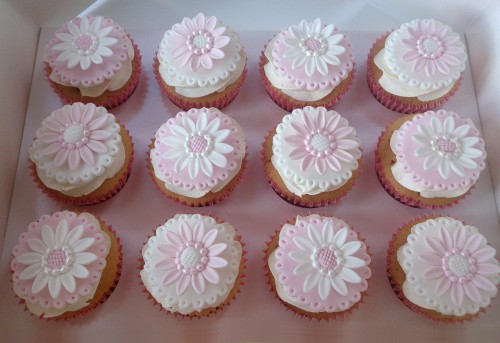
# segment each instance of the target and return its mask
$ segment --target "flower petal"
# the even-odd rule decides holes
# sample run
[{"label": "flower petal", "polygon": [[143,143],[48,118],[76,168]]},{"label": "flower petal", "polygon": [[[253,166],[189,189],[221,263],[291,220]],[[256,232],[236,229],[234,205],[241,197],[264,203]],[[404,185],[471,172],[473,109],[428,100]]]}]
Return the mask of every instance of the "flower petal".
[{"label": "flower petal", "polygon": [[436,266],[441,264],[441,257],[436,254],[432,252],[423,252],[418,255],[418,256],[420,259],[429,263]]},{"label": "flower petal", "polygon": [[209,177],[211,177],[213,174],[213,166],[209,159],[207,158],[201,158],[200,161],[200,166],[203,173]]},{"label": "flower petal", "polygon": [[63,287],[70,293],[75,293],[76,291],[76,281],[72,274],[70,273],[65,273],[60,276],[60,280],[62,284]]},{"label": "flower petal", "polygon": [[193,236],[192,231],[190,227],[185,220],[180,222],[180,227],[179,231],[180,237],[182,240],[185,245],[193,240]]},{"label": "flower petal", "polygon": [[335,141],[336,144],[338,149],[347,150],[349,150],[357,148],[359,145],[360,144],[356,141],[352,139],[340,139]]},{"label": "flower petal", "polygon": [[217,237],[218,233],[218,229],[214,228],[207,232],[203,238],[202,243],[207,247],[211,246],[215,241]]},{"label": "flower petal", "polygon": [[328,297],[330,293],[331,289],[331,285],[330,278],[326,276],[322,276],[319,281],[318,286],[318,291],[319,295],[322,300],[326,300]]},{"label": "flower petal", "polygon": [[179,236],[174,232],[170,230],[166,230],[165,233],[165,238],[167,242],[168,243],[173,246],[177,248],[180,247],[182,247],[184,243],[183,242]]},{"label": "flower petal", "polygon": [[482,236],[478,234],[473,234],[475,235],[470,236],[464,246],[464,250],[471,252],[476,252],[480,247],[483,241],[483,236]]},{"label": "flower petal", "polygon": [[41,236],[42,240],[46,245],[49,249],[53,249],[55,246],[55,239],[54,232],[51,227],[47,226],[49,225],[44,224],[41,229]]},{"label": "flower petal", "polygon": [[212,60],[212,58],[207,54],[203,54],[200,59],[201,63],[202,66],[206,69],[211,69],[213,65]]},{"label": "flower petal", "polygon": [[446,250],[442,243],[434,238],[432,237],[426,237],[425,240],[425,242],[428,247],[431,251],[436,253],[439,255],[444,255],[444,254]]},{"label": "flower petal", "polygon": [[80,156],[79,151],[78,149],[74,149],[69,151],[68,161],[70,169],[73,170],[77,168],[79,166],[81,158],[80,160]]},{"label": "flower petal", "polygon": [[88,238],[84,238],[76,242],[72,245],[73,252],[78,253],[83,252],[87,250],[93,245],[96,240],[95,238],[87,237]]},{"label": "flower petal", "polygon": [[304,148],[303,147],[299,147],[292,150],[289,154],[289,158],[293,160],[295,160],[302,159],[308,155],[309,155],[308,151]]},{"label": "flower petal", "polygon": [[30,265],[38,263],[42,263],[41,262],[42,255],[40,253],[36,252],[28,252],[20,255],[16,257],[16,262],[25,265]]},{"label": "flower petal", "polygon": [[293,260],[299,263],[304,263],[304,261],[309,261],[310,259],[310,253],[303,250],[295,250],[288,253],[288,257],[289,257]]},{"label": "flower petal", "polygon": [[446,180],[449,177],[450,173],[450,169],[451,169],[449,160],[445,158],[441,158],[438,164],[438,171],[441,177]]},{"label": "flower petal", "polygon": [[340,149],[335,149],[334,151],[333,149],[332,155],[334,156],[341,161],[349,163],[353,161],[353,155],[350,153]]},{"label": "flower petal", "polygon": [[344,266],[347,268],[358,268],[362,267],[366,265],[366,262],[363,260],[357,257],[353,256],[346,256]]},{"label": "flower petal", "polygon": [[360,283],[362,280],[360,276],[357,273],[350,269],[345,267],[344,266],[339,274],[339,276],[345,281],[351,283]]},{"label": "flower petal", "polygon": [[219,167],[224,168],[225,168],[227,164],[227,160],[225,156],[221,154],[216,151],[212,151],[208,156],[208,157],[212,163]]},{"label": "flower petal", "polygon": [[218,131],[214,134],[213,138],[215,142],[221,142],[225,140],[229,135],[230,134],[230,130],[228,129],[224,129],[219,131]]},{"label": "flower petal", "polygon": [[476,286],[479,288],[489,292],[497,292],[497,288],[495,284],[493,284],[490,280],[483,276],[479,274],[475,274],[471,281]]},{"label": "flower petal", "polygon": [[317,247],[321,247],[322,245],[322,238],[319,232],[314,225],[310,224],[309,224],[307,228],[308,236],[312,243],[314,245]]},{"label": "flower petal", "polygon": [[451,299],[453,303],[457,306],[461,306],[463,302],[464,294],[464,290],[462,284],[453,284],[451,288]]},{"label": "flower petal", "polygon": [[[168,255],[164,254],[166,257],[160,260],[160,261],[153,265],[153,267],[159,270],[165,271],[169,271],[175,269],[176,269],[177,266],[175,262],[175,253],[174,249],[172,249],[168,251]],[[166,247],[166,245],[159,245],[158,248],[159,251],[163,252],[165,251],[160,250],[160,247]],[[174,256],[168,256],[171,255],[174,254]]]},{"label": "flower petal", "polygon": [[325,221],[325,222],[322,229],[322,241],[326,243],[333,243],[333,242],[335,235],[332,223],[329,221]]},{"label": "flower petal", "polygon": [[[100,154],[107,152],[107,146],[102,143],[98,141],[92,139],[88,141],[87,146],[93,151]],[[71,157],[71,154],[70,155]]]},{"label": "flower petal", "polygon": [[348,256],[353,254],[357,252],[361,247],[362,243],[359,241],[352,241],[346,243],[342,246],[340,248],[343,252],[344,256]]},{"label": "flower petal", "polygon": [[341,248],[344,244],[347,238],[348,233],[348,229],[344,226],[336,233],[332,241],[332,243],[336,245],[339,248]]},{"label": "flower petal", "polygon": [[441,297],[442,296],[449,291],[450,288],[452,284],[450,280],[446,277],[441,277],[436,284],[435,289],[435,294],[437,297]]},{"label": "flower petal", "polygon": [[315,161],[315,168],[317,172],[321,175],[323,175],[326,173],[327,169],[327,164],[324,158],[316,158]]},{"label": "flower petal", "polygon": [[56,229],[55,236],[55,241],[56,247],[61,247],[64,243],[69,232],[69,226],[67,220],[61,220],[58,224]]},{"label": "flower petal", "polygon": [[477,265],[477,273],[478,273],[484,276],[489,276],[498,275],[500,272],[500,267],[497,265],[490,263],[480,263],[478,264]]},{"label": "flower petal", "polygon": [[74,263],[77,263],[83,265],[87,265],[97,260],[98,257],[95,254],[87,252],[79,252],[81,253],[76,253],[74,256]]},{"label": "flower petal", "polygon": [[473,301],[479,304],[480,302],[481,304],[481,295],[478,289],[472,282],[468,282],[468,283],[463,284],[463,288],[467,297],[468,297]]},{"label": "flower petal", "polygon": [[218,268],[217,269],[226,267],[228,265],[228,261],[226,259],[216,256],[211,256],[208,261],[207,266],[214,268]]},{"label": "flower petal", "polygon": [[49,145],[40,152],[41,155],[52,155],[64,148],[62,148],[59,142],[56,142]]},{"label": "flower petal", "polygon": [[189,275],[182,274],[179,279],[176,285],[176,292],[179,296],[185,293],[191,282],[191,277],[190,273]]},{"label": "flower petal", "polygon": [[439,227],[438,231],[438,235],[442,244],[443,244],[445,249],[448,250],[450,250],[454,248],[453,241],[453,239],[451,235],[448,230],[446,230],[441,227]]},{"label": "flower petal", "polygon": [[62,287],[61,281],[59,277],[60,276],[50,276],[48,280],[48,286],[49,292],[52,297],[52,298],[56,299],[59,295],[61,291]]},{"label": "flower petal", "polygon": [[315,271],[312,266],[309,262],[307,262],[305,263],[301,263],[296,266],[293,271],[293,274],[296,275],[300,276],[307,275]]},{"label": "flower petal", "polygon": [[292,146],[304,148],[305,146],[305,142],[304,138],[297,135],[290,135],[285,137],[284,136],[284,141]]},{"label": "flower petal", "polygon": [[206,124],[205,131],[212,135],[215,135],[219,129],[220,125],[220,119],[218,116],[210,121],[210,123]]},{"label": "flower petal", "polygon": [[86,146],[82,146],[79,150],[81,159],[83,160],[85,164],[90,166],[94,165],[95,161],[94,155],[92,151]]},{"label": "flower petal", "polygon": [[329,168],[330,168],[335,171],[340,171],[341,167],[341,165],[337,157],[331,155],[325,157],[325,160]]},{"label": "flower petal", "polygon": [[69,272],[74,276],[77,278],[84,279],[88,278],[90,274],[89,270],[87,268],[80,264],[74,263],[71,268]]},{"label": "flower petal", "polygon": [[302,160],[300,166],[301,170],[304,171],[308,171],[312,166],[314,164],[315,158],[309,154],[307,154]]},{"label": "flower petal", "polygon": [[423,274],[423,277],[428,280],[432,280],[441,278],[444,275],[443,270],[441,266],[433,266],[426,269],[425,270]]},{"label": "flower petal", "polygon": [[48,250],[46,245],[41,240],[36,238],[34,238],[26,240],[26,242],[31,249],[33,251],[42,254],[46,253],[47,251]]},{"label": "flower petal", "polygon": [[481,263],[486,262],[493,258],[495,258],[494,257],[496,253],[495,249],[489,246],[486,246],[472,253],[471,256],[476,259],[478,263]]},{"label": "flower petal", "polygon": [[297,247],[298,247],[303,250],[308,251],[312,251],[315,247],[312,242],[308,240],[301,237],[293,237],[293,241]]},{"label": "flower petal", "polygon": [[102,56],[107,57],[111,56],[113,55],[113,51],[107,47],[100,45],[97,49],[95,53],[96,53]]},{"label": "flower petal", "polygon": [[107,123],[108,119],[108,117],[104,115],[102,115],[92,120],[88,125],[89,130],[92,131],[100,129]]},{"label": "flower petal", "polygon": [[307,276],[304,281],[303,286],[303,290],[304,292],[308,292],[317,286],[320,280],[320,275],[318,272],[314,271],[308,275]]},{"label": "flower petal", "polygon": [[341,295],[343,296],[347,296],[348,292],[347,286],[345,282],[341,277],[337,276],[338,277],[331,278],[331,284],[334,289]]},{"label": "flower petal", "polygon": [[25,280],[29,280],[35,278],[39,273],[43,273],[42,270],[41,264],[40,262],[41,260],[42,259],[38,258],[38,263],[32,264],[22,271],[19,275],[19,279],[24,281]]},{"label": "flower petal", "polygon": [[69,245],[73,245],[74,243],[80,239],[83,234],[83,225],[77,225],[69,232],[66,238],[65,243]]},{"label": "flower petal", "polygon": [[43,290],[47,285],[48,283],[48,275],[44,273],[39,273],[33,282],[31,292],[34,294],[36,294]]},{"label": "flower petal", "polygon": [[219,282],[219,276],[218,272],[214,269],[210,267],[206,267],[201,273],[205,278],[207,281],[213,284],[218,284]]},{"label": "flower petal", "polygon": [[169,285],[173,283],[178,280],[182,275],[182,274],[179,270],[175,269],[171,269],[166,272],[161,281],[161,284],[165,285]]},{"label": "flower petal", "polygon": [[215,256],[219,254],[225,250],[227,246],[227,244],[225,243],[218,243],[211,245],[208,249],[208,255],[211,256]]},{"label": "flower petal", "polygon": [[197,294],[203,294],[204,290],[205,292],[206,281],[202,273],[197,273],[191,277],[191,284],[193,288]]},{"label": "flower petal", "polygon": [[290,125],[301,137],[302,135],[302,141],[310,133],[304,125],[298,124],[300,123],[293,121],[295,122],[291,122]]}]

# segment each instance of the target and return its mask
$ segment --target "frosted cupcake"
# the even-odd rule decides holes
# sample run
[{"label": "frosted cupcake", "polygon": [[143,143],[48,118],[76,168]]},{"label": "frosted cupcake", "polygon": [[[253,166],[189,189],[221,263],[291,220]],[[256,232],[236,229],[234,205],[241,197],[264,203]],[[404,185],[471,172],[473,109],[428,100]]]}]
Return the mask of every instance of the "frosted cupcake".
[{"label": "frosted cupcake", "polygon": [[312,22],[302,21],[297,25],[293,25],[284,29],[269,42],[261,56],[259,65],[261,77],[268,93],[275,103],[287,111],[308,106],[331,108],[334,104],[338,102],[349,88],[354,76],[354,60],[352,47],[347,37],[331,24],[322,24],[320,19],[316,19]]},{"label": "frosted cupcake", "polygon": [[51,86],[65,104],[74,102],[91,103],[110,109],[119,105],[129,98],[137,87],[141,71],[141,56],[137,46],[123,28],[109,19],[98,16],[83,16],[82,19],[78,17],[66,23],[57,30],[45,48],[44,53],[45,70]]},{"label": "frosted cupcake", "polygon": [[161,89],[175,105],[187,111],[192,108],[213,107],[221,109],[231,103],[237,95],[246,77],[246,57],[241,40],[235,32],[214,16],[209,16],[199,13],[195,18],[184,18],[181,23],[175,24],[172,29],[165,32],[154,61],[154,70],[157,81]]},{"label": "frosted cupcake", "polygon": [[380,136],[376,151],[376,171],[381,183],[389,194],[402,203],[413,207],[430,208],[445,207],[454,204],[464,198],[477,181],[481,172],[485,167],[486,153],[484,147],[484,140],[479,136],[479,132],[470,119],[463,119],[453,112],[441,110],[437,112],[429,111],[422,114],[406,116],[395,121],[387,127],[386,131]]},{"label": "frosted cupcake", "polygon": [[131,171],[133,158],[133,143],[128,131],[116,121],[115,117],[103,107],[97,107],[93,104],[74,103],[63,107],[53,112],[42,123],[42,127],[37,130],[36,137],[29,150],[32,172],[35,181],[41,190],[49,196],[69,204],[80,205],[88,205],[101,202],[115,195],[125,184]]},{"label": "frosted cupcake", "polygon": [[405,23],[399,28],[379,38],[370,51],[367,64],[368,85],[372,93],[381,104],[392,110],[403,113],[417,113],[432,109],[449,100],[459,87],[466,64],[467,56],[465,47],[458,34],[453,32],[450,27],[433,19],[415,19],[409,23]]},{"label": "frosted cupcake", "polygon": [[390,244],[387,259],[387,272],[393,289],[406,306],[425,317],[446,323],[462,322],[476,317],[489,306],[491,300],[497,293],[497,288],[500,281],[500,272],[499,263],[495,256],[495,249],[488,245],[485,237],[479,233],[477,228],[448,217],[431,216],[413,220],[398,230]]},{"label": "frosted cupcake", "polygon": [[362,158],[359,139],[354,128],[350,127],[347,120],[334,111],[329,111],[322,107],[315,108],[309,106],[302,109],[296,109],[291,113],[284,116],[282,121],[275,130],[271,131],[264,141],[262,155],[264,167],[268,181],[278,195],[294,205],[306,207],[318,207],[334,203],[346,195],[352,188],[358,175]]},{"label": "frosted cupcake", "polygon": [[371,272],[370,267],[371,259],[363,239],[342,220],[332,217],[325,217],[314,214],[305,217],[299,216],[282,227],[271,240],[266,250],[266,266],[268,279],[271,289],[288,309],[303,316],[320,320],[341,317],[358,307],[366,293]]},{"label": "frosted cupcake", "polygon": [[122,256],[120,243],[113,230],[102,221],[91,214],[63,211],[41,217],[38,222],[31,223],[26,231],[19,238],[19,243],[13,248],[13,259],[11,263],[13,285],[14,291],[24,304],[29,312],[41,318],[66,319],[82,315],[94,309],[108,298],[116,286],[121,272]]},{"label": "frosted cupcake", "polygon": [[240,240],[231,224],[217,220],[211,217],[197,214],[178,214],[156,229],[155,235],[149,238],[142,251],[143,263],[140,274],[143,283],[146,289],[160,306],[168,312],[187,317],[204,317],[216,312],[229,303],[239,290],[244,269],[243,249]]},{"label": "frosted cupcake", "polygon": [[174,118],[170,119],[159,128],[155,135],[149,155],[150,162],[149,167],[154,180],[160,190],[170,198],[184,204],[191,206],[204,206],[216,203],[228,197],[237,185],[241,178],[246,165],[246,143],[243,131],[236,121],[215,108],[192,109],[187,112],[179,112]]}]

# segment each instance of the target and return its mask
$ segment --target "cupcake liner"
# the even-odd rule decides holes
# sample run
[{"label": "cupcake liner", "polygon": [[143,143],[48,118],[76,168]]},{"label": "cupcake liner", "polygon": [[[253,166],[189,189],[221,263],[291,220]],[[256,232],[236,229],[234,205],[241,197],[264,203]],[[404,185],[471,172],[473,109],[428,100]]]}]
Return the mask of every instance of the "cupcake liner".
[{"label": "cupcake liner", "polygon": [[[185,315],[178,312],[171,312],[166,309],[159,303],[156,300],[147,289],[142,281],[140,273],[144,266],[144,260],[142,256],[142,248],[140,251],[140,256],[137,260],[139,264],[138,267],[139,272],[137,275],[139,279],[139,283],[142,288],[142,292],[146,294],[147,300],[152,302],[153,307],[158,306],[158,311],[165,313],[169,316],[174,316],[172,317],[192,320],[194,318],[199,319],[209,317],[223,312],[237,296],[237,294],[241,293],[241,288],[244,284],[244,279],[246,276],[245,272],[247,260],[246,256],[247,252],[245,249],[246,244],[242,241],[242,237],[236,234],[235,239],[239,241],[242,247],[242,254],[239,272],[233,287],[226,299],[219,305],[215,307],[206,308],[200,312],[194,311],[193,313]],[[226,222],[221,220],[217,216],[205,214],[206,213],[198,213],[203,216],[210,216],[215,219],[219,223],[223,223]],[[153,234],[146,237],[150,238],[156,235],[156,230],[153,230]],[[147,245],[147,240],[143,242],[143,246]]]},{"label": "cupcake liner", "polygon": [[[274,234],[269,236],[269,241],[266,242],[266,247],[263,251],[263,259],[264,275],[266,279],[266,283],[268,287],[268,291],[272,294],[275,299],[279,300],[280,304],[288,311],[302,318],[306,318],[310,320],[316,319],[319,323],[323,320],[327,321],[341,319],[349,316],[353,312],[358,309],[364,302],[365,297],[369,296],[369,288],[362,293],[360,300],[344,311],[338,312],[309,312],[295,306],[286,302],[280,298],[276,290],[276,282],[268,265],[268,259],[272,252],[276,250],[279,244],[279,234],[283,225],[288,223],[293,225],[297,218],[292,218],[285,223],[279,228],[274,230]],[[365,239],[356,231],[360,240],[365,243],[367,253],[372,260],[372,256],[369,251],[369,247],[366,243]],[[370,269],[373,276],[373,262],[370,263]],[[328,217],[328,214],[319,214],[319,215]]]},{"label": "cupcake liner", "polygon": [[463,79],[463,73],[455,83],[452,89],[445,95],[437,99],[423,102],[414,97],[410,97],[406,98],[393,95],[382,88],[378,81],[379,77],[378,78],[374,71],[379,69],[374,62],[375,55],[380,51],[379,45],[384,43],[390,32],[387,32],[379,38],[377,40],[372,46],[369,53],[367,61],[367,80],[369,88],[371,92],[378,102],[387,108],[394,111],[407,114],[416,113],[421,113],[442,105],[450,99],[457,91]]},{"label": "cupcake liner", "polygon": [[169,190],[164,186],[164,182],[158,179],[155,175],[152,163],[150,157],[150,152],[154,145],[154,138],[149,146],[150,149],[147,152],[146,162],[147,162],[149,173],[158,189],[168,198],[186,206],[195,207],[201,207],[210,206],[225,200],[230,196],[240,183],[246,170],[248,162],[248,147],[247,147],[240,170],[238,172],[229,183],[220,190],[214,193],[210,192],[199,198],[193,198],[181,195]]},{"label": "cupcake liner", "polygon": [[303,101],[292,98],[273,86],[265,74],[264,67],[268,61],[263,50],[260,57],[259,68],[260,76],[268,94],[275,103],[282,108],[290,112],[297,108],[302,108],[307,106],[318,107],[324,107],[329,109],[339,102],[344,95],[351,87],[355,73],[355,63],[353,63],[353,68],[346,79],[344,80],[324,98],[314,101]]},{"label": "cupcake liner", "polygon": [[230,85],[222,92],[216,92],[203,97],[195,98],[190,98],[177,94],[174,87],[168,86],[163,79],[159,71],[159,61],[155,54],[153,65],[153,70],[158,84],[163,94],[164,94],[177,106],[186,111],[192,108],[207,108],[214,107],[220,109],[222,109],[231,103],[237,96],[247,76],[247,70],[245,66],[241,76],[237,80],[236,82]]},{"label": "cupcake liner", "polygon": [[105,91],[104,93],[97,97],[82,96],[77,87],[65,86],[61,85],[55,82],[50,79],[51,69],[48,63],[45,62],[44,71],[51,87],[64,104],[70,104],[75,102],[90,103],[107,108],[108,110],[118,106],[127,100],[133,93],[137,87],[142,69],[140,51],[138,47],[130,36],[128,36],[133,46],[135,58],[132,62],[133,67],[131,76],[125,85],[119,89],[114,91]]},{"label": "cupcake liner", "polygon": [[276,131],[271,130],[265,138],[262,145],[261,156],[261,161],[267,180],[277,195],[279,195],[282,199],[295,206],[306,208],[317,208],[337,203],[345,197],[354,187],[359,173],[362,172],[362,156],[358,161],[358,168],[353,172],[353,176],[341,187],[339,189],[314,195],[304,195],[301,197],[289,191],[277,171],[274,167],[271,161],[272,153],[272,139]]},{"label": "cupcake liner", "polygon": [[421,307],[411,302],[405,295],[403,291],[403,282],[406,280],[405,273],[397,260],[397,250],[406,242],[406,238],[410,233],[413,226],[426,220],[434,218],[441,217],[441,215],[433,214],[432,215],[420,216],[414,218],[400,227],[397,232],[393,234],[387,250],[386,263],[386,270],[388,279],[393,290],[398,297],[403,303],[407,307],[418,314],[424,317],[440,323],[449,324],[462,323],[478,317],[485,309],[483,308],[474,315],[470,314],[460,317],[449,315],[443,315],[435,311]]},{"label": "cupcake liner", "polygon": [[[125,185],[131,173],[134,157],[134,145],[130,133],[120,124],[122,129],[120,133],[125,135],[130,143],[130,145],[125,144],[126,157],[124,165],[120,171],[113,177],[104,181],[104,182],[100,187],[89,194],[78,197],[73,197],[65,195],[56,190],[48,188],[41,180],[38,175],[36,169],[36,165],[30,160],[28,160],[30,174],[38,188],[49,197],[69,205],[75,205],[80,206],[97,204],[105,201],[116,195]],[[109,188],[105,193],[101,191],[102,188]],[[127,149],[130,149],[130,153],[127,155]]]}]

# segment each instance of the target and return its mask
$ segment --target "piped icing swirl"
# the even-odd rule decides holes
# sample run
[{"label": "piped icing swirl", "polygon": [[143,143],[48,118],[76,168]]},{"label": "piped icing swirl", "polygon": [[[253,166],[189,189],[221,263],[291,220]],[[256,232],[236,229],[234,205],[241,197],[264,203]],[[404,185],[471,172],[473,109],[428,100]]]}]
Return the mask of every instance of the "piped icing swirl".
[{"label": "piped icing swirl", "polygon": [[184,18],[181,23],[175,24],[172,29],[166,31],[158,49],[157,57],[159,62],[159,73],[167,85],[175,87],[177,93],[184,96],[194,98],[205,96],[215,92],[221,92],[228,86],[236,82],[243,72],[246,62],[246,58],[240,38],[232,29],[226,26],[214,16],[209,16],[199,13],[195,18]]},{"label": "piped icing swirl", "polygon": [[59,191],[65,195],[74,196],[86,195],[98,188],[106,179],[115,175],[125,163],[125,152],[120,133],[121,127],[116,121],[114,115],[108,113],[104,107],[97,107],[93,104],[74,103],[63,107],[51,113],[51,115],[43,120],[42,127],[37,130],[35,139],[29,150],[31,160],[35,164],[38,177],[49,188]]},{"label": "piped icing swirl", "polygon": [[57,316],[68,311],[75,311],[86,306],[93,297],[105,266],[111,243],[109,236],[101,230],[99,221],[92,215],[88,213],[79,214],[67,211],[42,216],[38,221],[30,224],[27,231],[20,236],[19,243],[13,248],[13,259],[11,265],[13,272],[13,282],[16,295],[25,300],[27,308],[36,315],[48,318]]},{"label": "piped icing swirl", "polygon": [[130,78],[132,71],[132,61],[134,57],[134,48],[124,29],[109,19],[98,16],[84,16],[65,23],[54,35],[45,48],[44,59],[52,69],[50,77],[53,81],[66,86],[78,87],[82,95],[94,97],[101,95],[105,90],[116,90],[122,87]]},{"label": "piped icing swirl", "polygon": [[407,188],[419,192],[423,196],[428,198],[437,197],[455,197],[466,193],[479,177],[480,173],[485,167],[486,153],[484,149],[484,140],[479,136],[479,132],[470,119],[463,119],[453,112],[441,110],[436,112],[430,111],[415,116],[394,132],[391,138],[391,148],[395,154],[397,161],[391,168],[393,175],[398,182]]},{"label": "piped icing swirl", "polygon": [[325,217],[314,214],[304,217],[298,215],[294,224],[285,224],[279,234],[279,246],[269,257],[269,267],[276,281],[276,289],[280,298],[284,301],[309,312],[338,312],[346,310],[356,303],[360,301],[362,292],[366,291],[368,285],[367,281],[371,276],[371,271],[369,267],[371,259],[366,250],[366,246],[348,224],[341,220],[333,217]]},{"label": "piped icing swirl", "polygon": [[157,228],[155,235],[149,239],[143,249],[144,266],[140,273],[145,287],[162,307],[169,311],[188,315],[195,311],[200,312],[207,308],[216,307],[225,301],[234,286],[239,273],[242,251],[242,246],[236,238],[234,228],[228,223],[218,223],[214,218],[197,214],[178,214],[163,225]]},{"label": "piped icing swirl", "polygon": [[352,176],[352,172],[358,168],[358,160],[361,156],[360,145],[355,129],[349,126],[347,120],[334,111],[329,111],[322,107],[314,108],[309,106],[302,109],[297,109],[283,117],[282,123],[277,126],[275,135],[273,139],[273,155],[271,160],[273,165],[284,181],[287,188],[296,195],[316,194],[337,189],[346,183]]},{"label": "piped icing swirl", "polygon": [[231,118],[215,108],[192,109],[187,112],[179,112],[175,118],[170,119],[159,128],[155,135],[154,146],[151,150],[150,157],[155,176],[164,182],[166,188],[176,193],[195,198],[199,198],[211,191],[216,192],[228,184],[241,168],[246,149],[245,137],[239,124]]},{"label": "piped icing swirl", "polygon": [[500,270],[499,263],[495,256],[495,249],[488,245],[484,236],[479,233],[477,228],[448,217],[439,217],[434,219],[429,219],[413,226],[405,244],[398,249],[397,258],[406,275],[406,279],[403,285],[403,292],[410,301],[422,307],[434,310],[446,315],[462,316],[466,314],[474,314],[488,306],[491,300],[497,294],[497,286],[500,282]]}]

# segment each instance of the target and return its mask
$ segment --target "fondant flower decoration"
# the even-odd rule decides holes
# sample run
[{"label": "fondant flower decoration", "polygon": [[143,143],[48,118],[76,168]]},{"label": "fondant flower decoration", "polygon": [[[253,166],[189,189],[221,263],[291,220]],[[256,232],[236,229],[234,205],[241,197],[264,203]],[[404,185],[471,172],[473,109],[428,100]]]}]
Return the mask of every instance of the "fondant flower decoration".
[{"label": "fondant flower decoration", "polygon": [[427,127],[420,124],[417,127],[420,134],[412,136],[412,140],[417,144],[415,151],[415,156],[424,158],[423,170],[429,170],[437,166],[440,176],[444,179],[448,179],[451,171],[460,176],[464,176],[464,168],[469,169],[477,168],[477,163],[472,159],[482,157],[483,151],[472,147],[479,142],[479,137],[467,137],[471,129],[471,125],[465,124],[455,127],[455,121],[452,116],[447,116],[443,123],[438,118],[434,117],[430,120],[430,125]]},{"label": "fondant flower decoration", "polygon": [[340,171],[342,162],[351,162],[355,159],[351,151],[359,146],[359,142],[351,138],[355,133],[353,128],[340,125],[341,117],[337,112],[327,118],[325,108],[318,108],[316,112],[308,112],[302,111],[302,125],[295,121],[289,122],[296,134],[284,137],[285,141],[295,148],[290,153],[290,158],[294,160],[301,160],[300,167],[302,171],[307,171],[314,165],[315,169],[320,175],[324,175],[329,167],[335,171]]},{"label": "fondant flower decoration", "polygon": [[427,77],[431,77],[435,75],[437,71],[443,74],[449,74],[450,70],[449,66],[459,66],[462,62],[459,57],[464,53],[464,48],[461,44],[457,45],[460,40],[459,35],[449,30],[447,26],[435,21],[436,20],[418,20],[415,26],[408,26],[409,39],[403,39],[402,41],[409,50],[401,57],[407,61],[415,61],[412,68],[415,73],[424,69]]},{"label": "fondant flower decoration", "polygon": [[166,272],[161,282],[165,285],[176,283],[176,293],[181,296],[191,286],[198,295],[204,292],[207,282],[214,284],[219,283],[219,274],[216,269],[223,268],[228,264],[227,260],[219,256],[227,247],[226,243],[214,243],[218,235],[218,231],[215,227],[207,232],[205,226],[204,222],[197,222],[192,229],[186,221],[181,221],[180,226],[179,233],[169,230],[165,230],[165,237],[167,244],[158,244],[158,251],[165,257],[157,263],[153,267]]},{"label": "fondant flower decoration", "polygon": [[337,44],[345,37],[341,34],[334,34],[334,25],[330,24],[323,27],[320,19],[316,19],[310,24],[303,19],[298,25],[291,26],[288,30],[290,35],[284,41],[289,50],[284,53],[283,57],[289,59],[293,59],[292,69],[297,69],[304,66],[307,76],[311,76],[317,71],[323,75],[328,75],[328,65],[339,65],[341,60],[337,57],[346,51],[345,47]]},{"label": "fondant flower decoration", "polygon": [[92,63],[103,64],[103,57],[111,56],[113,53],[109,46],[116,44],[118,40],[112,37],[107,37],[113,29],[113,25],[102,27],[103,17],[95,17],[90,20],[87,16],[83,16],[78,25],[71,21],[67,22],[67,28],[70,33],[60,32],[55,34],[56,38],[62,41],[51,48],[61,52],[57,57],[56,61],[68,61],[67,65],[70,69],[80,65],[82,70],[88,70]]},{"label": "fondant flower decoration", "polygon": [[49,117],[44,120],[42,124],[44,132],[37,138],[47,146],[39,152],[42,155],[55,155],[54,160],[54,165],[58,167],[68,163],[71,170],[76,169],[82,161],[88,165],[92,165],[96,162],[95,155],[107,152],[108,148],[103,142],[113,138],[113,133],[103,129],[108,123],[108,115],[98,112],[95,104],[86,104],[76,103],[70,106],[66,106],[56,111]]},{"label": "fondant flower decoration", "polygon": [[226,30],[225,26],[216,27],[217,21],[215,16],[206,17],[201,13],[192,19],[188,18],[184,18],[181,23],[173,26],[171,39],[169,43],[172,49],[172,57],[180,60],[181,67],[188,65],[191,71],[195,71],[202,67],[208,70],[212,68],[214,59],[222,59],[225,55],[222,49],[230,42],[230,38],[223,35]]},{"label": "fondant flower decoration", "polygon": [[89,271],[85,266],[97,260],[98,256],[88,250],[96,243],[96,238],[81,238],[85,230],[81,224],[71,228],[66,219],[60,221],[55,229],[46,224],[41,227],[40,234],[40,238],[31,238],[26,241],[31,251],[22,254],[16,257],[16,262],[22,265],[28,265],[19,275],[19,280],[29,280],[34,279],[31,292],[37,294],[47,287],[52,298],[58,298],[63,286],[70,293],[76,293],[76,282],[75,278],[82,279],[87,278],[91,275]]},{"label": "fondant flower decoration", "polygon": [[298,236],[293,237],[293,242],[298,249],[289,252],[289,258],[299,263],[293,271],[294,275],[305,277],[303,285],[303,292],[309,292],[316,287],[321,300],[327,299],[332,289],[345,297],[348,293],[348,288],[345,282],[352,283],[361,283],[362,279],[353,269],[359,268],[366,265],[365,261],[352,255],[356,253],[360,249],[362,245],[360,241],[351,241],[346,243],[348,233],[348,229],[343,227],[335,233],[332,223],[326,220],[323,226],[321,232],[310,223],[307,228],[309,240]]},{"label": "fondant flower decoration", "polygon": [[182,125],[177,125],[173,124],[169,126],[172,134],[161,138],[161,142],[171,148],[161,156],[167,160],[175,160],[174,171],[177,173],[187,168],[191,179],[196,178],[200,170],[207,176],[212,176],[214,170],[214,166],[225,168],[227,164],[227,159],[224,155],[231,153],[234,149],[233,146],[223,142],[230,134],[230,129],[220,129],[221,121],[219,117],[215,117],[208,123],[207,114],[205,111],[200,114],[195,123],[186,114],[183,118]]},{"label": "fondant flower decoration", "polygon": [[496,286],[487,278],[500,272],[500,267],[491,261],[495,254],[495,248],[483,245],[484,237],[477,233],[467,236],[465,227],[460,227],[452,234],[447,230],[439,227],[437,238],[429,237],[425,238],[425,245],[429,251],[419,253],[419,258],[426,264],[423,273],[423,277],[428,280],[437,280],[434,292],[436,296],[440,297],[449,292],[453,303],[457,306],[461,306],[465,296],[477,303],[481,303],[481,295],[480,290],[491,292],[496,292]]}]

